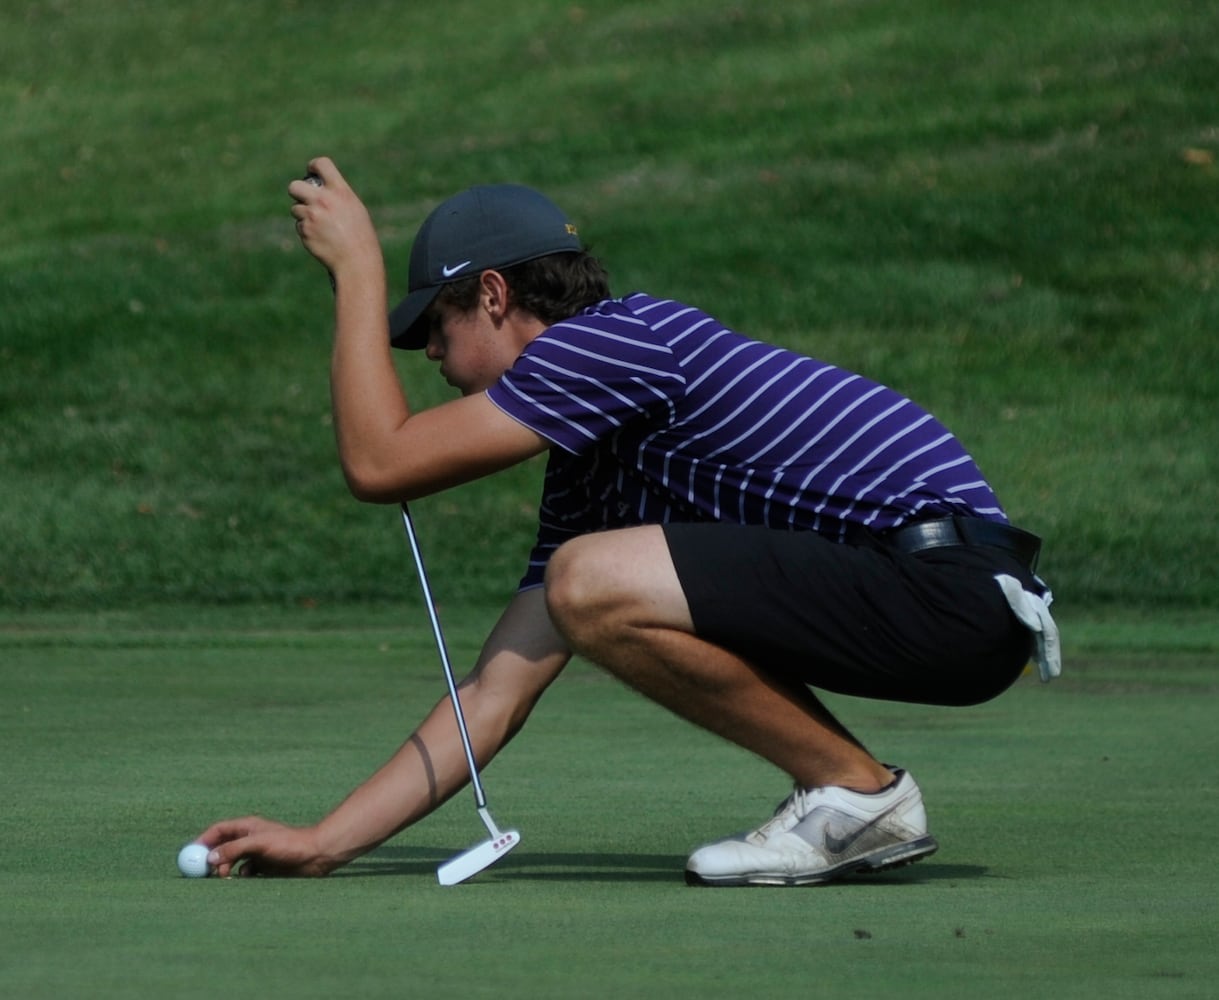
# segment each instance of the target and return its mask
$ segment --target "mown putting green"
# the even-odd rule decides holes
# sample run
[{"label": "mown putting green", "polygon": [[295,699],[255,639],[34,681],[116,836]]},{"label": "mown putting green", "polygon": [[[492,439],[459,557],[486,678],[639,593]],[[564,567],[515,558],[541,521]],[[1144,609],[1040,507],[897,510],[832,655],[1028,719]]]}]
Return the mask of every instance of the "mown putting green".
[{"label": "mown putting green", "polygon": [[[808,890],[710,890],[683,886],[683,858],[696,843],[758,822],[785,792],[783,778],[761,763],[676,720],[580,663],[558,680],[522,734],[486,772],[498,818],[522,829],[523,845],[472,883],[447,889],[436,884],[435,866],[482,834],[468,794],[369,856],[323,881],[184,880],[174,866],[177,848],[212,819],[257,810],[291,821],[313,820],[381,761],[443,689],[425,621],[352,609],[344,628],[305,612],[267,612],[228,624],[222,612],[163,612],[156,616],[4,617],[0,629],[5,695],[0,703],[1,881],[0,994],[17,997],[391,996],[626,997],[665,991],[678,996],[807,996],[811,980],[825,996],[1013,996],[1205,997],[1213,994],[1217,878],[1202,858],[1219,815],[1210,775],[1218,697],[1214,626],[1181,622],[1172,645],[1147,630],[1143,650],[1128,654],[1106,649],[1103,625],[1077,624],[1066,677],[1045,688],[1031,677],[991,705],[954,711],[837,700],[834,705],[875,749],[911,768],[923,785],[941,852],[919,864],[877,877]],[[471,656],[488,615],[470,608],[450,611],[450,639],[457,657]]]}]

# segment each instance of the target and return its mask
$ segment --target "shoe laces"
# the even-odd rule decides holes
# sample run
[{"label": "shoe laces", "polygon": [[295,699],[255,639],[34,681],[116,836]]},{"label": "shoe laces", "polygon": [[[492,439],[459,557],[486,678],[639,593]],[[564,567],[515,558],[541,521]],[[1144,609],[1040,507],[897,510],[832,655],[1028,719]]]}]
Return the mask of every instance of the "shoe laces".
[{"label": "shoe laces", "polygon": [[755,835],[764,839],[773,833],[787,831],[812,810],[808,799],[820,789],[806,789],[796,786],[788,797],[778,804],[771,818],[756,831]]}]

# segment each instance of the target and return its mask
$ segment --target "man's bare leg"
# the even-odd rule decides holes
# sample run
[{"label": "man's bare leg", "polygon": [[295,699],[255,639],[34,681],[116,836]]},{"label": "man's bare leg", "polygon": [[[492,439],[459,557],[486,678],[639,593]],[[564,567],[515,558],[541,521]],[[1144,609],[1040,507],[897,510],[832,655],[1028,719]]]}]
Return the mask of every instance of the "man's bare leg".
[{"label": "man's bare leg", "polygon": [[787,684],[765,675],[739,656],[698,638],[660,526],[645,526],[579,537],[567,543],[552,556],[546,579],[547,605],[553,622],[575,651],[680,716],[755,753],[786,771],[801,788],[834,785],[871,793],[885,786],[894,778],[803,686]]}]

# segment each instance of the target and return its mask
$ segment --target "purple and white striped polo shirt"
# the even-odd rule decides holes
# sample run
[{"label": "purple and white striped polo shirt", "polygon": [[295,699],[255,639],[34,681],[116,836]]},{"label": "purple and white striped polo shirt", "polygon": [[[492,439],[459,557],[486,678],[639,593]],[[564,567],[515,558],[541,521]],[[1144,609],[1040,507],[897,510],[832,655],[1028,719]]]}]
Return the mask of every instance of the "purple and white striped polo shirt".
[{"label": "purple and white striped polo shirt", "polygon": [[521,587],[539,585],[550,553],[568,537],[601,529],[671,521],[714,520],[813,530],[840,541],[848,524],[887,530],[913,518],[958,514],[1007,521],[1006,515],[975,463],[952,434],[924,409],[892,390],[844,369],[739,335],[691,306],[638,293],[619,300],[608,300],[541,333],[487,394],[505,412],[552,442],[540,509],[538,539]]}]

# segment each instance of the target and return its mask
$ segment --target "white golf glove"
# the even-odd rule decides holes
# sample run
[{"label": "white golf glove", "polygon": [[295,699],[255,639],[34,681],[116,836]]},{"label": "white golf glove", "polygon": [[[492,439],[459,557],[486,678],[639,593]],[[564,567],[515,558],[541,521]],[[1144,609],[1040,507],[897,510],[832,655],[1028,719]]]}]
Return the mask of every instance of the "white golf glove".
[{"label": "white golf glove", "polygon": [[1042,682],[1048,682],[1061,674],[1061,659],[1059,631],[1049,611],[1053,598],[1049,589],[1041,596],[1027,591],[1017,579],[1009,575],[1002,574],[994,576],[1010,607],[1020,622],[1033,632],[1036,646],[1035,658]]}]

